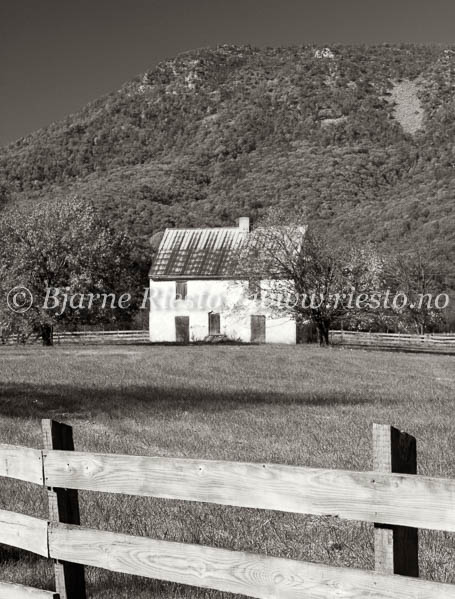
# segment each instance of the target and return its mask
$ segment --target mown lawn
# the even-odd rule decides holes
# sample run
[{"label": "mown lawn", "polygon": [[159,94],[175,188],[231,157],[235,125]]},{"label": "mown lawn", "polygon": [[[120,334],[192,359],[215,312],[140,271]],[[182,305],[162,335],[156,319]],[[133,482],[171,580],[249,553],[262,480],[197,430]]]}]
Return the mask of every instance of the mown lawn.
[{"label": "mown lawn", "polygon": [[[77,450],[270,462],[319,467],[370,470],[372,422],[393,424],[417,437],[419,473],[455,478],[455,357],[320,348],[311,346],[284,347],[208,346],[121,346],[116,347],[0,348],[0,442],[41,447],[40,419],[50,417],[73,425]],[[320,518],[164,500],[81,493],[82,524],[103,529],[340,565],[371,568],[373,564],[373,534],[371,525]],[[97,599],[124,598],[148,598],[233,597],[226,594],[188,588],[87,568],[89,596]],[[421,576],[454,583],[455,537],[449,534],[426,532],[421,534]],[[50,563],[17,550],[0,548],[0,578],[46,588],[54,588]],[[46,517],[45,493],[27,485],[1,479],[0,507]]]}]

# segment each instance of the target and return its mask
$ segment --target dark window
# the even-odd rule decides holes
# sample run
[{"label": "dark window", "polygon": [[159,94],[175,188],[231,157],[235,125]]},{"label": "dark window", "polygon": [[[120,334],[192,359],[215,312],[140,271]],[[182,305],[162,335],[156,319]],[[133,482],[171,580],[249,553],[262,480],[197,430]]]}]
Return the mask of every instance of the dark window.
[{"label": "dark window", "polygon": [[219,335],[220,333],[220,314],[211,312],[208,316],[209,316],[209,335]]},{"label": "dark window", "polygon": [[178,299],[185,300],[187,297],[187,281],[177,281],[176,284],[176,297],[177,301]]}]

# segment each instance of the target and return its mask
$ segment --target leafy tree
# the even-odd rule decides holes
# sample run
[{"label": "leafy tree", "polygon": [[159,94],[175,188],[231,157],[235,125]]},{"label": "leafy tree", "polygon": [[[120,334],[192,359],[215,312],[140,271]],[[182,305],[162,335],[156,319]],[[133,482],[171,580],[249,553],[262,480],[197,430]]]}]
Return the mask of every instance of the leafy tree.
[{"label": "leafy tree", "polygon": [[387,274],[389,285],[396,297],[401,293],[403,300],[401,308],[397,303],[394,311],[403,328],[410,329],[419,334],[423,334],[439,329],[444,321],[444,312],[445,302],[434,302],[440,294],[446,294],[448,289],[443,276],[437,269],[437,264],[430,254],[425,254],[420,250],[412,250],[405,253],[400,253],[389,260]]},{"label": "leafy tree", "polygon": [[[141,278],[141,265],[135,254],[135,247],[127,235],[113,230],[103,221],[91,203],[81,199],[74,198],[65,202],[57,200],[39,203],[25,213],[17,209],[5,210],[0,226],[0,281],[2,298],[9,297],[9,306],[6,301],[0,306],[3,328],[9,330],[19,330],[27,336],[33,332],[40,334],[44,344],[49,345],[53,342],[52,331],[56,324],[67,327],[76,327],[81,324],[126,323],[138,307]],[[129,302],[125,296],[119,301],[122,294],[132,294]],[[32,297],[34,302],[28,307]]]},{"label": "leafy tree", "polygon": [[370,301],[373,293],[377,295],[382,283],[382,261],[372,246],[358,247],[339,243],[333,240],[320,229],[307,224],[306,211],[295,214],[290,218],[287,212],[277,209],[272,209],[253,232],[248,242],[240,251],[238,267],[245,277],[266,286],[260,292],[268,295],[271,306],[278,315],[289,314],[299,323],[311,321],[317,328],[320,345],[329,345],[329,332],[334,323],[344,318],[358,323],[367,318],[375,308]]}]

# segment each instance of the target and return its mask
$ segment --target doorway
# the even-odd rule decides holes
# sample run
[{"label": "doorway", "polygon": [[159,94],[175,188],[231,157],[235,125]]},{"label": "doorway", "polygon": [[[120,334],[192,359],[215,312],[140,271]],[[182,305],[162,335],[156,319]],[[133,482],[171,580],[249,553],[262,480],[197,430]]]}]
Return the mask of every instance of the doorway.
[{"label": "doorway", "polygon": [[265,343],[266,339],[266,317],[263,315],[251,315],[251,343]]},{"label": "doorway", "polygon": [[217,313],[210,312],[208,316],[209,317],[208,328],[208,334],[211,335],[220,335],[220,315],[221,314]]},{"label": "doorway", "polygon": [[175,316],[175,322],[176,342],[182,344],[189,344],[189,316]]}]

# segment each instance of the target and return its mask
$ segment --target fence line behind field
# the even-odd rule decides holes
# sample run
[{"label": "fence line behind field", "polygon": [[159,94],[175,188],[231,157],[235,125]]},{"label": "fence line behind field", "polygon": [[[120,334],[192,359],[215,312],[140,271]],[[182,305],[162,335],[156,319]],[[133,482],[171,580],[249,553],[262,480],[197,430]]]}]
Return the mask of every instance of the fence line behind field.
[{"label": "fence line behind field", "polygon": [[[418,528],[455,531],[455,480],[417,476],[416,443],[415,438],[387,425],[373,425],[373,472],[360,472],[265,464],[75,452],[71,427],[49,420],[42,422],[44,449],[39,450],[0,444],[0,476],[22,480],[48,488],[49,518],[44,520],[0,509],[0,542],[54,559],[56,593],[0,582],[0,597],[21,598],[86,599],[84,566],[88,566],[259,598],[314,599],[339,597],[389,599],[408,597],[423,599],[455,599],[455,585],[419,579]],[[374,523],[375,571],[335,567],[243,552],[101,531],[80,526],[78,490],[156,497],[307,514],[331,516]]]},{"label": "fence line behind field", "polygon": [[[54,344],[58,345],[63,344],[141,344],[150,342],[150,335],[148,330],[127,330],[105,331],[94,331],[58,332],[54,332],[53,338]],[[36,345],[42,344],[42,338],[38,335],[31,335],[27,338],[23,338],[19,335],[15,333],[7,336],[2,341],[4,345],[15,345],[19,344]]]},{"label": "fence line behind field", "polygon": [[422,351],[438,353],[455,353],[455,334],[451,333],[431,334],[425,334],[421,335],[415,334],[391,333],[375,333],[356,331],[332,330],[329,335],[331,344],[343,346],[360,347],[383,349],[400,349],[412,351]]},{"label": "fence line behind field", "polygon": [[[425,351],[439,353],[455,353],[455,333],[426,334],[422,335],[397,333],[373,333],[357,331],[332,330],[329,334],[330,341],[334,346],[368,347],[380,349],[403,349],[413,351]],[[150,334],[148,330],[124,330],[102,331],[87,331],[64,332],[60,331],[54,332],[54,341],[55,345],[68,344],[150,344]],[[41,339],[37,334],[24,338],[14,332],[2,338],[2,344],[7,345],[14,345],[21,344],[34,345],[43,343]]]}]

